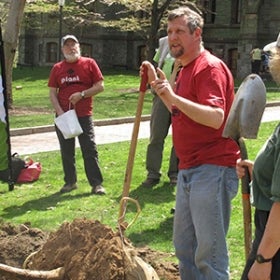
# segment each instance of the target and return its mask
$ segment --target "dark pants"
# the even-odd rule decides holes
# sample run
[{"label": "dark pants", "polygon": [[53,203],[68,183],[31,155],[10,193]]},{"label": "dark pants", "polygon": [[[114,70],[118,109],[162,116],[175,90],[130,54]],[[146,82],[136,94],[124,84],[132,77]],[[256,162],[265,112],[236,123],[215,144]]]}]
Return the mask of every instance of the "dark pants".
[{"label": "dark pants", "polygon": [[[79,120],[81,126],[83,130],[82,134],[78,136],[78,138],[80,145],[84,162],[84,166],[87,178],[90,185],[93,187],[103,183],[103,179],[99,165],[98,158],[98,154],[95,141],[94,127],[91,117],[80,117]],[[65,184],[72,184],[77,182],[77,177],[75,159],[75,138],[68,139],[64,139],[62,134],[56,126],[56,131],[60,145],[60,148],[64,173],[64,178]]]},{"label": "dark pants", "polygon": [[260,70],[261,62],[261,60],[255,60],[253,61],[252,62],[252,66],[251,64],[252,68],[252,73],[259,74]]},{"label": "dark pants", "polygon": [[[146,168],[148,172],[148,178],[159,179],[161,175],[160,171],[162,162],[164,146],[165,138],[167,137],[170,125],[171,125],[171,115],[167,108],[160,98],[156,94],[153,100],[153,105],[151,114],[150,129],[150,142],[147,149],[146,162]],[[177,178],[178,170],[178,160],[175,153],[174,147],[172,147],[170,154],[169,164],[169,168],[167,173],[170,178]]]},{"label": "dark pants", "polygon": [[[266,224],[268,219],[269,213],[268,211],[264,211],[256,209],[255,212],[254,223],[255,221],[255,237],[253,242],[252,249],[250,253],[245,267],[242,275],[241,280],[248,280],[248,275],[249,271],[255,260],[258,248],[264,233]],[[278,250],[272,261],[272,267],[271,280],[279,280],[280,278],[280,250]]]}]

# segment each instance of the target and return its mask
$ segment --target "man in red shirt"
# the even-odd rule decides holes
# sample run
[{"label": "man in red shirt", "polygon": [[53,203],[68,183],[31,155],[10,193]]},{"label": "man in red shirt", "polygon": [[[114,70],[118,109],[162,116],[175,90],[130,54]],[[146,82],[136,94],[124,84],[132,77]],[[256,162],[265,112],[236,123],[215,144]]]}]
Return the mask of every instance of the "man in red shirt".
[{"label": "man in red shirt", "polygon": [[[84,162],[84,166],[88,181],[91,186],[93,194],[105,194],[105,190],[102,185],[103,179],[98,160],[98,153],[96,147],[93,122],[92,119],[92,107],[93,97],[104,90],[103,76],[95,60],[87,57],[81,57],[80,52],[80,46],[76,37],[72,35],[67,35],[62,38],[61,44],[64,60],[55,64],[51,70],[48,84],[50,99],[55,111],[57,117],[74,107],[76,111],[83,133],[78,136]],[[65,183],[59,192],[64,193],[77,188],[77,177],[75,163],[75,138],[68,139],[64,139],[63,135],[60,130],[56,126],[56,131],[58,138],[60,144]]]},{"label": "man in red shirt", "polygon": [[173,142],[179,161],[179,168],[176,199],[176,209],[174,219],[174,242],[176,254],[179,260],[180,275],[182,280],[193,279],[216,279],[229,280],[228,256],[226,238],[230,220],[231,200],[238,192],[238,180],[235,170],[235,164],[240,152],[238,146],[234,140],[221,137],[228,114],[234,98],[234,84],[232,75],[226,65],[219,59],[204,49],[202,41],[203,18],[196,12],[186,7],[181,7],[169,13],[167,30],[170,52],[173,57],[180,60],[182,68],[177,79],[176,87],[174,92],[161,69],[157,69],[157,74],[151,63],[143,61],[142,68],[147,66],[149,84],[161,98],[172,113],[172,128]]}]

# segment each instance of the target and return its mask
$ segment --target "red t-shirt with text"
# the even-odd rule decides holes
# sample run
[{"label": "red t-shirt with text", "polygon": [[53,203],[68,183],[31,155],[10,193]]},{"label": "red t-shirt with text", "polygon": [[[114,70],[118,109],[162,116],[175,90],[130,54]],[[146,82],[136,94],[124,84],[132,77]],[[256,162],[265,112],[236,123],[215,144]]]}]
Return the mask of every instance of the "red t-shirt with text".
[{"label": "red t-shirt with text", "polygon": [[[77,61],[73,63],[69,63],[64,60],[54,65],[50,73],[48,85],[49,87],[53,87],[59,89],[57,97],[60,105],[65,112],[69,110],[69,98],[73,93],[82,91],[92,87],[96,83],[103,79],[103,76],[95,60],[91,58],[84,57],[80,57]],[[88,97],[80,100],[75,106],[76,113],[79,117],[88,116],[92,115],[92,97]]]}]

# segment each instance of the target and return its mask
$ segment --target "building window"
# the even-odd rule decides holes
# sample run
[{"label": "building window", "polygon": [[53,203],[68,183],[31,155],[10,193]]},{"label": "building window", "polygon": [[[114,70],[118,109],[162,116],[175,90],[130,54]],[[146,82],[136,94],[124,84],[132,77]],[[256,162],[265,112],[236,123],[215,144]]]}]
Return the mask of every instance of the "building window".
[{"label": "building window", "polygon": [[232,0],[231,17],[231,23],[234,24],[240,24],[241,18],[241,0]]},{"label": "building window", "polygon": [[46,57],[46,62],[50,63],[54,63],[57,62],[58,58],[57,49],[58,49],[57,44],[58,43],[50,42],[48,44],[47,42],[46,49],[47,49],[46,52],[47,56]]},{"label": "building window", "polygon": [[215,22],[216,10],[216,0],[205,0],[204,3],[204,7],[205,11],[206,11],[204,15],[204,19],[205,23],[212,24],[216,23]]},{"label": "building window", "polygon": [[39,63],[42,63],[43,61],[43,45],[41,44],[39,44]]},{"label": "building window", "polygon": [[237,66],[238,54],[238,50],[237,48],[233,48],[228,50],[228,64],[229,68],[231,71],[234,77],[236,77],[237,71]]},{"label": "building window", "polygon": [[90,44],[81,43],[80,45],[81,47],[81,55],[85,57],[92,57],[92,45]]}]

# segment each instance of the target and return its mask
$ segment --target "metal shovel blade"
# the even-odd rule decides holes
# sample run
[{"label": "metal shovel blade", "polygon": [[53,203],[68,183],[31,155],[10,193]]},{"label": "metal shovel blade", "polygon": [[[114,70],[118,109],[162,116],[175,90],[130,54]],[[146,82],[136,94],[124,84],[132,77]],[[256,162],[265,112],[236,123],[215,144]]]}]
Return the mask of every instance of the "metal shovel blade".
[{"label": "metal shovel blade", "polygon": [[238,141],[239,138],[242,137],[249,139],[253,139],[257,138],[258,131],[266,103],[266,88],[261,78],[256,74],[249,74],[244,80],[241,84],[237,92],[235,97],[227,119],[223,133],[223,137],[228,137]]},{"label": "metal shovel blade", "polygon": [[[236,141],[240,149],[240,154],[242,159],[247,159],[247,151],[244,138],[253,139],[257,138],[257,136],[261,120],[266,104],[266,89],[264,84],[260,77],[255,74],[251,74],[244,79],[237,92],[235,97],[227,119],[223,133],[223,136],[231,138]],[[251,250],[252,238],[251,212],[250,199],[250,181],[248,168],[246,168],[245,176],[241,180],[242,199],[243,209],[244,232],[245,252],[246,259],[247,259]]]}]

